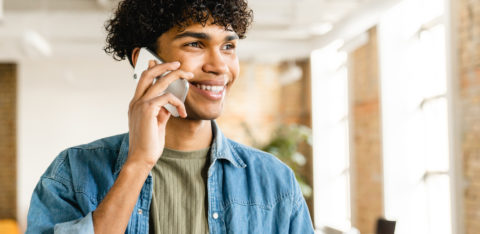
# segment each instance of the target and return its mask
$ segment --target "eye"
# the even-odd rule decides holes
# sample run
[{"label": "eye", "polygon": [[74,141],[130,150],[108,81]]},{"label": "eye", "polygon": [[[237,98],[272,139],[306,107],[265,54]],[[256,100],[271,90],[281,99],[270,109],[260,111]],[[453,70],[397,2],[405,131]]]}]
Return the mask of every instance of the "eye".
[{"label": "eye", "polygon": [[230,43],[229,44],[225,44],[223,48],[225,50],[231,50],[235,49],[235,45]]},{"label": "eye", "polygon": [[200,43],[197,41],[193,42],[190,42],[183,45],[186,46],[200,48]]}]

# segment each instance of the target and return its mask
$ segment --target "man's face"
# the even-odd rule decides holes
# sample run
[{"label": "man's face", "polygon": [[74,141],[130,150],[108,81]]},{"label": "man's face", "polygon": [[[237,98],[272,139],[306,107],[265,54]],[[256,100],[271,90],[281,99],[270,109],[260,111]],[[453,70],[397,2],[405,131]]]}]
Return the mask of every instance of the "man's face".
[{"label": "man's face", "polygon": [[239,63],[236,51],[236,46],[239,38],[235,32],[227,30],[222,26],[214,25],[210,21],[204,26],[197,24],[193,24],[180,31],[176,28],[171,29],[160,36],[157,41],[158,47],[157,53],[164,61],[168,62],[179,61],[181,65],[180,69],[193,73],[194,77],[190,82],[189,91],[185,101],[185,105],[188,117],[186,119],[205,120],[218,118],[222,112],[226,95],[239,73]]}]

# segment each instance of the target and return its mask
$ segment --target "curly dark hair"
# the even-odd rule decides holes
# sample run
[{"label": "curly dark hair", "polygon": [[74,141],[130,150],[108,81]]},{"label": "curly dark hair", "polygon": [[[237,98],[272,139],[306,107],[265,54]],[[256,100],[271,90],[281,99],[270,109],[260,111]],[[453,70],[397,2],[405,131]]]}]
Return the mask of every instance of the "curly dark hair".
[{"label": "curly dark hair", "polygon": [[119,4],[111,19],[107,20],[105,24],[105,28],[107,32],[106,45],[103,50],[108,54],[111,54],[115,60],[120,61],[127,57],[131,65],[131,54],[134,48],[139,47],[149,47],[153,52],[157,50],[156,42],[158,37],[165,32],[177,25],[181,30],[193,23],[200,23],[204,26],[211,17],[213,19],[213,23],[224,27],[233,29],[241,39],[245,38],[247,29],[251,24],[253,20],[253,11],[247,7],[247,0],[123,0]]}]

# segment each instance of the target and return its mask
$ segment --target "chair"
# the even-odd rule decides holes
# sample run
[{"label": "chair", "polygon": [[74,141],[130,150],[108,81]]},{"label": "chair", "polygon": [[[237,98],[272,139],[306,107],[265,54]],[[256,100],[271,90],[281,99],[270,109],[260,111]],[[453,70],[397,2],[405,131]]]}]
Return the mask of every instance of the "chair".
[{"label": "chair", "polygon": [[377,218],[376,234],[394,234],[396,223],[396,221],[390,221],[383,218],[379,218],[378,220]]}]

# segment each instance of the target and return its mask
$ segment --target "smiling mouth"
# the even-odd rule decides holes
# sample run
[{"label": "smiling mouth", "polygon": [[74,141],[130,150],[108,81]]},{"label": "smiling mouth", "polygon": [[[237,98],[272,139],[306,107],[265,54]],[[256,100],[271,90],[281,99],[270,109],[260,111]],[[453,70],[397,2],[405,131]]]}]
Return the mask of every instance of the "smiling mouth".
[{"label": "smiling mouth", "polygon": [[226,89],[228,82],[224,82],[214,81],[210,80],[210,81],[189,82],[190,87],[192,91],[193,92],[202,96],[208,100],[217,102],[221,100],[225,97],[226,91]]},{"label": "smiling mouth", "polygon": [[216,85],[210,84],[205,84],[194,82],[188,82],[192,85],[202,90],[211,92],[216,93],[220,93],[224,91],[226,87],[227,83],[223,85],[214,84]]}]

